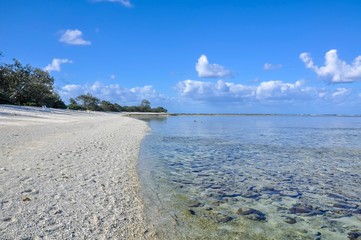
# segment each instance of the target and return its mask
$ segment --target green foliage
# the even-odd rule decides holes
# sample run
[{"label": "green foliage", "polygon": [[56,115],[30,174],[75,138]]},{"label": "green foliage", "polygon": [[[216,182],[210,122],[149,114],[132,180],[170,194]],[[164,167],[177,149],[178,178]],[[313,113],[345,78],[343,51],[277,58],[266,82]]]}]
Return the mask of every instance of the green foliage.
[{"label": "green foliage", "polygon": [[82,108],[83,109],[93,111],[98,111],[102,110],[100,106],[99,107],[100,100],[97,98],[88,93],[89,94],[84,94],[79,96],[75,99],[77,102]]},{"label": "green foliage", "polygon": [[163,113],[167,113],[167,109],[166,109],[162,107],[156,107],[158,108],[154,108],[153,107],[152,112]]},{"label": "green foliage", "polygon": [[83,110],[83,108],[77,103],[75,99],[71,98],[70,98],[69,102],[70,102],[68,106],[69,109],[74,110]]},{"label": "green foliage", "polygon": [[118,104],[103,100],[101,101],[97,98],[88,93],[88,94],[78,96],[74,99],[70,97],[68,108],[74,110],[88,110],[95,111],[118,112],[147,112],[166,113],[168,110],[162,107],[152,108],[149,101],[145,99],[142,100],[139,106],[121,106]]},{"label": "green foliage", "polygon": [[110,112],[120,112],[122,110],[121,106],[117,104],[119,106],[117,106],[114,104],[110,102],[106,101],[101,101],[100,103],[100,107],[103,111]]},{"label": "green foliage", "polygon": [[119,104],[115,103],[113,105],[116,110],[116,112],[121,112],[123,109]]},{"label": "green foliage", "polygon": [[54,90],[54,79],[49,74],[49,73],[38,68],[33,68],[32,66],[28,65],[23,66],[18,60],[14,59],[14,64],[0,64],[0,104],[7,104],[24,105],[33,106],[41,106],[45,105],[49,107],[61,108],[65,108],[65,104]]},{"label": "green foliage", "polygon": [[139,110],[139,111],[144,112],[150,112],[151,110],[151,106],[150,101],[149,101],[145,99],[144,98],[141,102],[141,104]]}]

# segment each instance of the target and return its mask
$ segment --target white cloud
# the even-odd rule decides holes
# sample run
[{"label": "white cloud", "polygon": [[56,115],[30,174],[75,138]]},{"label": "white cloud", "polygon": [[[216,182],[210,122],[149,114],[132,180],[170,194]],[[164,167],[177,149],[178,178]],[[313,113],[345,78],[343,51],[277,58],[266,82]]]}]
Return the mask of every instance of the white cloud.
[{"label": "white cloud", "polygon": [[283,65],[281,64],[276,64],[266,63],[263,65],[263,69],[267,71],[272,70],[279,69],[283,67]]},{"label": "white cloud", "polygon": [[231,108],[238,107],[264,106],[269,107],[277,112],[281,106],[296,112],[298,106],[306,112],[316,106],[320,107],[322,112],[323,110],[332,112],[335,108],[351,106],[357,106],[361,101],[361,94],[353,91],[349,88],[334,88],[333,86],[323,87],[322,88],[307,86],[304,81],[298,81],[291,83],[280,81],[267,81],[252,85],[245,85],[236,83],[226,82],[222,80],[215,82],[207,82],[191,80],[179,81],[176,87],[179,94],[185,101],[204,104],[206,106],[222,106],[225,108],[231,106]]},{"label": "white cloud", "polygon": [[87,41],[83,39],[81,31],[77,29],[71,30],[69,29],[65,31],[60,38],[59,41],[62,42],[73,45],[89,45],[92,43],[89,41]]},{"label": "white cloud", "polygon": [[195,99],[204,100],[209,99],[213,99],[224,100],[234,98],[242,98],[249,97],[254,95],[254,87],[246,86],[241,84],[229,83],[219,79],[216,83],[198,81],[190,80],[186,80],[177,83],[177,89],[181,96],[183,96]]},{"label": "white cloud", "polygon": [[232,76],[232,72],[224,67],[220,65],[216,64],[209,64],[207,57],[205,55],[201,55],[196,64],[196,71],[198,72],[198,76],[201,77],[211,78],[226,77]]},{"label": "white cloud", "polygon": [[315,88],[304,86],[304,81],[297,81],[294,83],[287,83],[280,81],[274,81],[262,82],[258,85],[252,86],[227,82],[220,80],[215,83],[190,80],[178,82],[177,89],[181,96],[198,100],[213,100],[224,101],[228,100],[237,101],[282,101],[305,100],[314,99],[318,97],[319,91]]},{"label": "white cloud", "polygon": [[336,91],[331,95],[334,97],[345,96],[350,94],[351,90],[346,88],[337,88]]},{"label": "white cloud", "polygon": [[266,82],[262,82],[256,89],[256,98],[259,99],[291,99],[307,97],[311,97],[312,90],[313,89],[304,87],[302,81],[297,81],[294,83],[285,83],[281,81],[270,81]]},{"label": "white cloud", "polygon": [[[297,107],[302,108],[306,112],[316,106],[321,106],[330,107],[326,110],[333,112],[333,107],[345,107],[360,104],[361,100],[361,94],[349,88],[337,88],[333,85],[321,88],[307,86],[305,81],[296,81],[291,83],[280,81],[268,81],[256,83],[250,85],[228,82],[220,80],[214,82],[190,80],[190,79],[178,82],[176,89],[180,95],[176,98],[167,97],[161,94],[152,86],[147,85],[139,87],[125,88],[117,84],[104,84],[100,82],[96,82],[82,85],[76,84],[71,84],[58,88],[58,92],[64,100],[88,93],[101,99],[124,105],[138,105],[142,99],[148,99],[152,104],[152,106],[164,106],[172,104],[184,105],[186,111],[196,108],[195,106],[212,107],[218,107],[218,111],[231,111],[238,107],[248,109],[247,111],[257,110],[257,106],[262,106],[266,112],[273,108],[276,112],[280,109],[286,108],[293,112],[297,112]],[[188,107],[192,104],[192,108]]]},{"label": "white cloud", "polygon": [[133,7],[133,6],[130,1],[131,0],[93,0],[93,2],[105,2],[118,3],[124,6],[129,8]]},{"label": "white cloud", "polygon": [[348,64],[344,61],[338,58],[337,50],[333,49],[326,53],[325,58],[325,65],[321,67],[316,66],[313,61],[309,53],[301,53],[300,58],[305,64],[307,68],[311,69],[320,77],[324,78],[329,81],[333,83],[353,82],[361,80],[361,56],[356,57],[354,61],[350,64]]},{"label": "white cloud", "polygon": [[327,92],[323,98],[325,101],[338,105],[352,104],[358,102],[358,106],[360,102],[358,98],[357,97],[357,93],[353,92],[353,90],[349,88],[337,88],[332,91]]},{"label": "white cloud", "polygon": [[147,85],[143,87],[135,87],[128,90],[133,94],[138,96],[138,99],[155,99],[161,97],[159,93],[151,86],[149,85]]},{"label": "white cloud", "polygon": [[70,84],[72,85],[67,85],[62,88],[62,90],[69,92],[72,92],[81,90],[82,87],[80,85]]},{"label": "white cloud", "polygon": [[107,100],[112,102],[116,102],[121,104],[128,105],[139,104],[142,99],[147,99],[152,102],[152,101],[157,102],[164,100],[165,98],[151,86],[147,85],[148,86],[129,88],[124,88],[117,84],[111,84],[107,85],[100,82],[95,82],[92,84],[78,85],[72,84],[63,86],[59,91],[60,96],[65,100],[79,96],[79,95],[89,93],[97,97],[102,100]]},{"label": "white cloud", "polygon": [[67,59],[62,59],[54,58],[51,63],[44,68],[44,71],[50,72],[54,71],[58,71],[58,73],[61,69],[61,64],[68,63],[72,63],[72,61]]},{"label": "white cloud", "polygon": [[110,77],[110,79],[115,80],[116,78],[116,77],[113,73]]}]

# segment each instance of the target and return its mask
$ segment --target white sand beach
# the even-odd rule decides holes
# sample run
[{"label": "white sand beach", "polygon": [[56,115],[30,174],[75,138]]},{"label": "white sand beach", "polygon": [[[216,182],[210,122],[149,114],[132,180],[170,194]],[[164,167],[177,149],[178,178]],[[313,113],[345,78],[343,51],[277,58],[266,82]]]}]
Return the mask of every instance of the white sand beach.
[{"label": "white sand beach", "polygon": [[79,112],[75,111],[0,105],[0,239],[151,239],[152,232],[146,224],[143,209],[143,204],[140,192],[140,184],[137,172],[137,160],[139,152],[140,143],[148,128],[147,123],[117,114]]}]

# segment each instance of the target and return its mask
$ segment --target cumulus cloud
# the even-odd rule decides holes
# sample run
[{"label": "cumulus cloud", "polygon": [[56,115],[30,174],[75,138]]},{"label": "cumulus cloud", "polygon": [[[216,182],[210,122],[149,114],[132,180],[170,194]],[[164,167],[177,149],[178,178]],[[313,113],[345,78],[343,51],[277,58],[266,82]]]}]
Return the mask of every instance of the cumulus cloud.
[{"label": "cumulus cloud", "polygon": [[61,42],[72,45],[89,45],[92,43],[89,41],[87,41],[83,39],[83,34],[80,30],[76,29],[72,30],[68,29],[62,34],[59,40]]},{"label": "cumulus cloud", "polygon": [[227,77],[232,76],[232,72],[224,67],[218,64],[211,64],[209,63],[207,58],[205,55],[201,55],[196,64],[196,71],[198,72],[198,76],[201,77],[210,78]]},{"label": "cumulus cloud", "polygon": [[297,81],[294,83],[285,83],[281,81],[269,81],[267,82],[263,82],[259,84],[260,85],[256,87],[256,98],[259,99],[289,99],[313,97],[312,88],[308,88],[303,86],[305,84],[301,81]]},{"label": "cumulus cloud", "polygon": [[122,6],[130,8],[133,7],[133,6],[130,1],[131,0],[93,0],[93,2],[108,2],[121,4]]},{"label": "cumulus cloud", "polygon": [[361,56],[356,57],[354,61],[350,64],[348,64],[344,61],[340,59],[337,54],[337,50],[333,49],[326,53],[325,58],[325,65],[321,67],[315,65],[312,58],[309,53],[301,53],[299,57],[304,62],[306,67],[313,70],[318,76],[327,80],[333,83],[339,83],[361,81]]},{"label": "cumulus cloud", "polygon": [[107,101],[117,102],[121,104],[139,104],[142,99],[147,99],[151,101],[160,101],[166,98],[158,92],[151,86],[147,85],[148,86],[129,88],[124,88],[117,84],[104,84],[98,81],[91,84],[80,85],[72,84],[66,85],[62,87],[59,91],[60,96],[64,99],[74,98],[82,94],[89,93],[103,100],[109,100]]},{"label": "cumulus cloud", "polygon": [[278,69],[282,68],[284,66],[281,64],[276,64],[266,63],[263,65],[263,69],[267,71]]},{"label": "cumulus cloud", "polygon": [[72,63],[72,61],[67,59],[62,59],[54,58],[50,64],[46,66],[43,70],[49,72],[55,71],[59,72],[61,69],[61,65],[65,63]]},{"label": "cumulus cloud", "polygon": [[63,87],[62,86],[62,90],[68,92],[72,92],[82,90],[82,89],[81,85],[69,84],[71,85],[67,85]]},{"label": "cumulus cloud", "polygon": [[190,97],[188,98],[203,100],[210,99],[214,99],[214,98],[226,100],[232,98],[240,98],[249,97],[253,95],[254,91],[253,87],[246,86],[241,84],[230,83],[220,80],[215,83],[199,81],[191,80],[186,80],[184,81],[178,82],[177,87],[176,87],[181,96]]},{"label": "cumulus cloud", "polygon": [[259,101],[263,102],[276,101],[284,101],[311,100],[320,98],[319,94],[323,92],[323,90],[312,87],[306,87],[303,81],[297,81],[293,83],[286,83],[282,81],[272,81],[262,82],[257,85],[246,85],[227,82],[220,80],[215,83],[191,80],[185,80],[178,83],[176,88],[181,96],[197,100],[202,100],[206,101],[210,100],[215,101],[225,101],[229,100],[236,101]]}]

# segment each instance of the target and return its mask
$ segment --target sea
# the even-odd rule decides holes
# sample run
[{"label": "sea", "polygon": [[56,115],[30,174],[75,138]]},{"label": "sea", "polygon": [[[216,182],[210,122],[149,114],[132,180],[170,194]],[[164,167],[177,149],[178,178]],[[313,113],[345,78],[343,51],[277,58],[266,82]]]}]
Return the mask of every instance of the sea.
[{"label": "sea", "polygon": [[314,240],[329,239],[361,239],[361,117],[349,116],[273,115],[224,115],[204,116],[189,115],[151,118],[147,120],[151,129],[142,142],[138,166],[147,218],[155,230],[157,239],[278,239],[310,239]]}]

